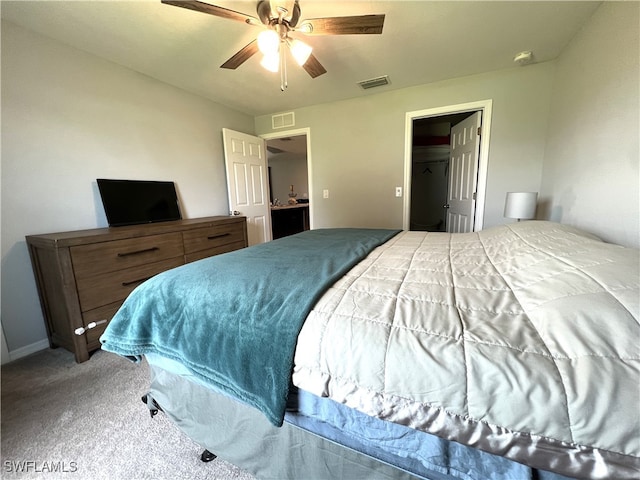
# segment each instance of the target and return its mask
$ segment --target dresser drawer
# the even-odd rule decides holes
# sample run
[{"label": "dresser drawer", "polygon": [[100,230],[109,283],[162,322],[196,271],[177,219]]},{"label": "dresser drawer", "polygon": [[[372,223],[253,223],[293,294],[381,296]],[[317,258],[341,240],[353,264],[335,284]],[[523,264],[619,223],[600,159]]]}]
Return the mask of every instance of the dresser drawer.
[{"label": "dresser drawer", "polygon": [[232,243],[192,253],[186,255],[185,258],[186,263],[188,263],[209,257],[236,250],[240,249],[245,247],[247,245],[242,241]]},{"label": "dresser drawer", "polygon": [[106,320],[106,323],[100,323],[93,328],[87,330],[84,334],[88,345],[90,349],[94,349],[100,347],[99,339],[110,321],[122,304],[122,301],[118,301],[83,313],[82,316],[85,328],[92,322],[101,322]]},{"label": "dresser drawer", "polygon": [[193,253],[220,247],[238,242],[244,242],[244,233],[243,224],[237,223],[232,223],[191,230],[183,233],[185,254],[188,256]]},{"label": "dresser drawer", "polygon": [[109,272],[98,275],[77,280],[77,287],[81,310],[85,312],[126,298],[132,290],[146,280],[159,273],[184,264],[184,257],[180,256],[168,260],[134,267],[113,272]]},{"label": "dresser drawer", "polygon": [[72,247],[71,254],[76,279],[79,280],[100,274],[148,264],[171,258],[184,256],[184,251],[181,232],[139,237]]}]

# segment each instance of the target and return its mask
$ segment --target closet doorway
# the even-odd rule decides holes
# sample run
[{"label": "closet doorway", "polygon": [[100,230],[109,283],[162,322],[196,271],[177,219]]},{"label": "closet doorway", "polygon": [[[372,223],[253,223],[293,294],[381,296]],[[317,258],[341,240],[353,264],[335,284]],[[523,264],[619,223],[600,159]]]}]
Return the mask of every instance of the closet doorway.
[{"label": "closet doorway", "polygon": [[[407,230],[441,232],[463,232],[476,231],[482,229],[488,152],[488,140],[491,111],[491,100],[482,102],[407,113],[405,160],[405,192],[403,228]],[[475,146],[471,146],[470,151],[459,155],[460,143],[472,140]],[[462,189],[466,189],[462,196],[458,195]],[[481,136],[473,139],[481,130]],[[459,209],[466,210],[462,216]],[[470,128],[471,123],[479,127]]]}]

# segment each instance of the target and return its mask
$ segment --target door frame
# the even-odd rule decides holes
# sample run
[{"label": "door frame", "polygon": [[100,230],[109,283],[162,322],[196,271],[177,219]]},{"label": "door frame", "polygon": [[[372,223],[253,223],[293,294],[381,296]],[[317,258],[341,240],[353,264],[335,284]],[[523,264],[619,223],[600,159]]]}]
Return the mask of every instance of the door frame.
[{"label": "door frame", "polygon": [[410,230],[410,224],[412,157],[413,120],[467,112],[481,111],[481,130],[480,149],[478,163],[475,210],[474,214],[473,231],[482,230],[484,222],[484,215],[486,195],[491,124],[492,116],[492,99],[478,101],[408,112],[405,116],[405,145],[404,178],[403,225],[403,230]]},{"label": "door frame", "polygon": [[[275,132],[258,135],[267,142],[268,140],[295,136],[306,135],[306,149],[308,180],[309,212],[309,228],[314,229],[314,201],[312,175],[313,169],[312,169],[311,146],[311,135],[309,127]],[[267,158],[267,167],[268,165],[268,156]]]}]

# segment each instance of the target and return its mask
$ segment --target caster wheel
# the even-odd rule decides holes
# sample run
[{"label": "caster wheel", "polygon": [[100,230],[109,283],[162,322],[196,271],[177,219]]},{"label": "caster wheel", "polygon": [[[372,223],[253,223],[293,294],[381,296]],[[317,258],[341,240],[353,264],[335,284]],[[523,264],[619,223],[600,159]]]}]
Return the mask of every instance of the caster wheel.
[{"label": "caster wheel", "polygon": [[202,462],[210,462],[217,458],[217,456],[207,450],[204,450],[202,453],[200,458]]}]

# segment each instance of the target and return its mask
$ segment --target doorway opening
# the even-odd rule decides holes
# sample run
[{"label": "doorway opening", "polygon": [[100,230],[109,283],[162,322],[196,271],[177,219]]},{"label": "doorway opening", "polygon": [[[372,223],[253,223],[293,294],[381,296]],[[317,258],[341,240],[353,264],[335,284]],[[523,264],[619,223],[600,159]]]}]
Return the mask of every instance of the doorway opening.
[{"label": "doorway opening", "polygon": [[451,136],[452,127],[473,114],[475,112],[464,112],[455,114],[413,119],[412,140],[410,230],[416,231],[447,232],[447,215],[450,178]]},{"label": "doorway opening", "polygon": [[[483,224],[492,100],[475,102],[407,113],[405,129],[405,188],[403,229],[440,232],[449,231],[480,231]],[[470,132],[472,137],[478,133],[473,122],[481,128],[481,135],[475,139],[475,154],[469,151],[459,155],[451,151],[452,146],[460,148],[460,132]],[[461,201],[457,193],[464,185],[469,201]],[[467,211],[460,215],[460,208]]]},{"label": "doorway opening", "polygon": [[303,130],[289,131],[263,136],[266,144],[268,172],[272,237],[274,239],[294,234],[311,228],[311,175],[308,128]]}]

